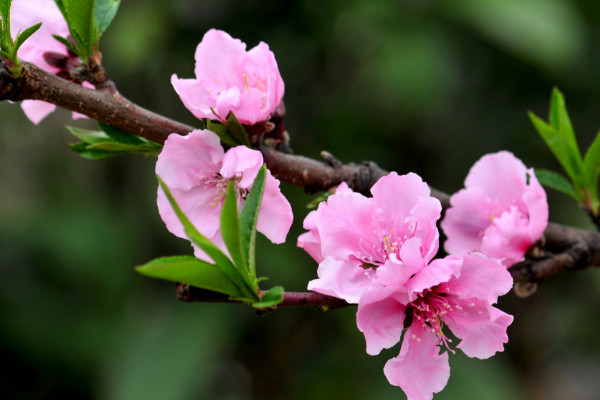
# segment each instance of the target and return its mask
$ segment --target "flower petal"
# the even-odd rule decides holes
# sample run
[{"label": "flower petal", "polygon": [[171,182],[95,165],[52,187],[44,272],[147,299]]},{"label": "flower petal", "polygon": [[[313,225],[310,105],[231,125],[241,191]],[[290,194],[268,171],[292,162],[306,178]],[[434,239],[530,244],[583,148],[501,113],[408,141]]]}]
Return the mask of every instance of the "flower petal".
[{"label": "flower petal", "polygon": [[458,300],[463,310],[456,310],[445,315],[443,320],[456,336],[462,340],[458,346],[467,356],[481,359],[485,359],[504,349],[504,343],[508,343],[507,328],[513,321],[513,317],[491,306],[486,301],[473,298]]},{"label": "flower petal", "polygon": [[457,295],[462,298],[478,298],[492,304],[496,303],[498,297],[507,293],[512,288],[513,282],[512,277],[504,265],[499,262],[480,253],[468,253],[463,256],[462,265],[459,276],[453,276],[447,284],[447,291]]},{"label": "flower petal", "polygon": [[24,113],[29,120],[36,125],[40,122],[56,109],[55,105],[44,101],[38,100],[25,100],[21,102],[21,107]]},{"label": "flower petal", "polygon": [[357,325],[359,330],[364,334],[366,342],[366,352],[371,355],[379,354],[382,349],[389,348],[393,346],[400,341],[404,327],[405,311],[406,306],[397,300],[392,296],[397,288],[372,285],[369,290],[365,291],[360,298],[357,313]]},{"label": "flower petal", "polygon": [[261,151],[253,150],[245,146],[238,146],[228,150],[225,154],[223,158],[220,174],[225,178],[231,179],[234,178],[241,178],[237,185],[240,187],[249,190],[252,186],[259,170],[263,163],[263,158],[260,152]]},{"label": "flower petal", "polygon": [[336,297],[343,299],[349,303],[358,303],[361,295],[367,289],[371,279],[369,271],[362,268],[360,262],[356,261],[343,261],[337,260],[331,257],[326,257],[319,265],[317,272],[319,278],[308,282],[308,289],[320,293]]},{"label": "flower petal", "polygon": [[410,301],[414,300],[418,294],[423,292],[425,289],[429,289],[449,281],[453,275],[457,275],[461,269],[462,259],[455,256],[448,256],[443,259],[435,259],[426,267],[415,273],[414,277],[410,279],[406,285],[406,289],[408,293]]},{"label": "flower petal", "polygon": [[279,244],[285,242],[288,233],[293,221],[293,214],[291,206],[286,198],[281,192],[279,186],[280,182],[271,175],[270,171],[267,170],[267,174],[265,188],[257,222],[257,230],[266,236],[272,243]]},{"label": "flower petal", "polygon": [[435,335],[425,331],[420,324],[413,323],[407,330],[405,334],[399,356],[388,361],[384,368],[385,375],[391,384],[400,387],[406,393],[408,400],[431,400],[434,393],[440,392],[446,385],[450,374],[450,368],[448,362],[448,353],[439,354],[438,339]]},{"label": "flower petal", "polygon": [[171,190],[176,189],[188,190],[195,186],[204,185],[205,179],[213,179],[215,174],[219,172],[224,154],[224,151],[216,134],[208,130],[195,130],[184,136],[173,133],[169,135],[158,158],[156,166],[156,173],[166,184]]}]

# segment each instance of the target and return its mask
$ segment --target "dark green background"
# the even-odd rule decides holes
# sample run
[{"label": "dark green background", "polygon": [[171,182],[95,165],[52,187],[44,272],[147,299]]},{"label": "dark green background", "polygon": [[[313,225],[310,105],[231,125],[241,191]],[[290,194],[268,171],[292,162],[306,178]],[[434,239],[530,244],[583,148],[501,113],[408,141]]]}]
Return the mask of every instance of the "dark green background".
[{"label": "dark green background", "polygon": [[[69,112],[59,110],[36,127],[27,121],[18,106],[4,103],[0,108],[0,356],[6,371],[0,375],[0,396],[4,399],[232,399],[402,399],[403,391],[388,384],[382,372],[386,360],[398,354],[399,346],[376,357],[368,356],[351,308],[324,313],[311,309],[283,309],[258,318],[250,308],[235,305],[185,304],[176,301],[173,285],[136,274],[132,268],[162,255],[191,253],[187,242],[169,235],[158,215],[155,203],[154,159],[132,156],[96,161],[81,159],[65,146],[72,141],[63,124],[91,127],[91,121],[71,121]],[[194,49],[206,30],[219,27],[252,46],[263,40],[274,50],[286,87],[287,125],[295,152],[316,158],[324,148],[344,161],[374,160],[385,168],[403,173],[415,171],[434,187],[451,193],[459,189],[471,165],[485,153],[510,149],[529,166],[556,169],[557,164],[527,120],[527,109],[545,117],[551,88],[556,84],[564,93],[582,147],[589,144],[600,125],[600,8],[595,0],[374,0],[370,1],[126,0],[101,45],[106,69],[123,94],[143,106],[193,125],[196,119],[184,108],[170,85],[171,73],[192,78]],[[467,358],[459,351],[450,360],[452,371],[448,386],[436,399],[552,399],[590,400],[600,398],[600,272],[593,270],[551,276],[533,297],[519,300],[512,293],[502,298],[501,307],[516,317],[505,352],[485,361]],[[299,189],[285,184],[281,187],[292,203],[296,218],[287,244],[276,247],[260,238],[258,272],[290,290],[304,290],[308,281],[316,276],[316,264],[295,245],[310,198]],[[585,215],[565,195],[549,191],[551,220],[589,228]]]}]

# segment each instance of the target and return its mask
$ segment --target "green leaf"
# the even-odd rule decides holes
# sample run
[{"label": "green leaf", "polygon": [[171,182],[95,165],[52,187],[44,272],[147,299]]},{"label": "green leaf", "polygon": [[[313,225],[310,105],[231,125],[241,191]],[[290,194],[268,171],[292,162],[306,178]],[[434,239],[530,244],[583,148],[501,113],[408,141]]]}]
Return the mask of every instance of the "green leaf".
[{"label": "green leaf", "polygon": [[142,274],[150,277],[188,284],[197,287],[229,295],[233,297],[241,297],[243,295],[237,286],[215,265],[191,256],[175,256],[156,259],[142,266],[136,267],[136,271]]},{"label": "green leaf", "polygon": [[574,156],[581,160],[581,156],[572,125],[567,111],[564,97],[560,91],[554,87],[551,96],[551,102],[549,114],[549,122],[565,139],[569,146]]},{"label": "green leaf", "polygon": [[105,142],[111,139],[103,132],[84,129],[67,125],[66,127],[67,131],[79,139],[88,144],[95,144]]},{"label": "green leaf", "polygon": [[255,289],[248,271],[248,261],[242,250],[241,232],[237,204],[238,200],[237,189],[233,181],[229,181],[227,188],[226,196],[221,214],[221,232],[226,246],[237,269],[245,278],[251,287]]},{"label": "green leaf", "polygon": [[98,29],[98,35],[97,39],[99,39],[103,34],[114,18],[119,7],[121,0],[96,0],[94,7],[94,13],[95,23]]},{"label": "green leaf", "polygon": [[318,208],[319,204],[325,201],[329,198],[328,197],[332,195],[332,193],[328,191],[319,194],[312,200],[306,205],[306,208],[311,210],[314,209]]},{"label": "green leaf", "polygon": [[237,143],[245,146],[250,147],[250,144],[247,133],[232,111],[231,110],[227,116],[227,124],[229,128],[229,132],[231,136]]},{"label": "green leaf", "polygon": [[41,27],[42,23],[41,22],[28,28],[23,31],[24,32],[19,33],[15,41],[14,48],[13,52],[14,50],[15,55],[22,44]]},{"label": "green leaf", "polygon": [[107,134],[107,136],[120,143],[135,145],[144,143],[143,139],[135,135],[121,130],[115,127],[106,124],[102,122],[98,121],[98,125],[101,130]]},{"label": "green leaf", "polygon": [[554,126],[548,124],[531,112],[529,112],[529,116],[536,129],[571,179],[577,191],[583,189],[586,185],[587,181],[582,160],[578,150],[575,152],[564,135],[558,132]]},{"label": "green leaf", "polygon": [[88,147],[89,145],[83,142],[68,144],[71,150],[83,157],[89,159],[95,160],[97,159],[101,159],[109,157],[116,155],[116,153],[100,149],[89,149]]},{"label": "green leaf", "polygon": [[234,139],[230,134],[228,125],[213,122],[210,120],[206,120],[206,129],[211,131],[218,135],[221,141],[222,142],[230,146],[236,146],[240,144]]},{"label": "green leaf", "polygon": [[266,180],[266,167],[264,164],[258,172],[252,187],[246,199],[240,215],[241,241],[242,251],[248,263],[250,277],[255,280],[256,278],[255,255],[255,251],[256,229],[259,211],[262,201]]},{"label": "green leaf", "polygon": [[283,301],[284,288],[280,286],[277,286],[272,288],[268,291],[264,293],[260,301],[252,304],[253,308],[270,308],[275,306]]},{"label": "green leaf", "polygon": [[77,53],[77,49],[76,48],[71,41],[67,40],[67,39],[62,37],[58,35],[54,35],[53,33],[52,37],[64,45],[71,51],[74,53]]},{"label": "green leaf", "polygon": [[62,0],[62,10],[64,10],[70,33],[74,40],[78,51],[78,55],[84,60],[88,57],[92,55],[94,45],[97,40],[97,28],[94,17],[94,0]]},{"label": "green leaf", "polygon": [[157,177],[161,187],[179,220],[182,224],[187,237],[196,245],[206,253],[237,287],[241,289],[247,299],[256,299],[257,295],[253,288],[248,285],[246,277],[239,272],[229,258],[218,248],[195,228],[180,208],[166,185],[159,176]]},{"label": "green leaf", "polygon": [[595,203],[593,206],[595,212],[598,212],[598,180],[600,176],[600,132],[598,132],[594,140],[588,149],[585,155],[584,162],[585,170],[592,198]]},{"label": "green leaf", "polygon": [[549,187],[556,190],[568,195],[572,197],[577,201],[581,201],[582,199],[581,195],[577,193],[573,187],[567,179],[561,175],[553,171],[546,170],[542,169],[535,169],[535,174],[539,182],[545,186]]}]

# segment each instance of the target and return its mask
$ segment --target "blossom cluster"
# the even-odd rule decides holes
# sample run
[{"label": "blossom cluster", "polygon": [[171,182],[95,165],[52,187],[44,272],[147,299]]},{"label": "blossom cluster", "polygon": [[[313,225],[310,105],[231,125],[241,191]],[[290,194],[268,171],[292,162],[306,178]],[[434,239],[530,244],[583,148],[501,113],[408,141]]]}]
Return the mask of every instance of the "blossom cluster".
[{"label": "blossom cluster", "polygon": [[389,382],[402,388],[410,400],[428,399],[444,388],[449,377],[448,353],[455,353],[445,327],[461,342],[456,346],[468,356],[485,359],[502,350],[508,339],[506,331],[514,318],[494,307],[498,297],[508,292],[512,286],[512,279],[506,267],[522,259],[526,251],[541,234],[547,222],[547,206],[545,195],[533,173],[509,152],[487,155],[475,165],[467,178],[466,189],[454,195],[443,226],[448,237],[446,249],[450,254],[444,258],[434,259],[439,247],[439,235],[436,224],[441,214],[441,206],[438,200],[430,196],[429,187],[415,174],[400,175],[392,173],[380,179],[372,188],[370,198],[354,192],[343,182],[334,193],[304,220],[304,227],[309,231],[299,236],[298,245],[303,248],[319,263],[318,278],[307,284],[310,290],[336,297],[358,304],[357,325],[365,337],[367,354],[374,355],[402,341],[399,355],[387,362],[384,372]]}]

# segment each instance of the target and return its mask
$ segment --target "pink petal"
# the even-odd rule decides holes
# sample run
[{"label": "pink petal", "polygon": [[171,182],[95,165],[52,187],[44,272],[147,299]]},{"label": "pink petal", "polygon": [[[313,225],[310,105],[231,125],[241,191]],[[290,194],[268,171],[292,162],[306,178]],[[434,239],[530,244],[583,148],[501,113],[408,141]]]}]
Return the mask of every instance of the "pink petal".
[{"label": "pink petal", "polygon": [[219,89],[228,88],[232,86],[242,87],[244,84],[243,78],[239,71],[239,67],[243,59],[246,55],[246,45],[241,40],[232,38],[229,34],[221,30],[211,29],[205,33],[204,37],[197,47],[195,55],[195,73],[197,78],[204,79],[204,83],[214,90]]},{"label": "pink petal", "polygon": [[529,216],[530,226],[530,236],[532,241],[534,242],[539,239],[546,228],[548,223],[548,204],[546,194],[536,177],[533,169],[528,169],[529,179],[529,186],[523,196],[524,201],[526,205]]},{"label": "pink petal", "polygon": [[330,196],[325,204],[321,204],[317,211],[318,219],[317,224],[322,244],[322,255],[327,256],[332,256],[338,259],[348,259],[359,253],[363,255],[367,254],[375,243],[379,244],[381,238],[373,234],[373,217],[376,213],[375,203],[357,192],[341,192]]},{"label": "pink petal", "polygon": [[293,213],[289,202],[281,192],[279,186],[279,181],[271,175],[270,171],[267,170],[267,174],[265,188],[257,222],[257,230],[266,236],[272,242],[276,244],[284,243],[293,221]]},{"label": "pink petal", "polygon": [[361,295],[367,289],[371,279],[369,272],[361,267],[361,263],[356,261],[340,261],[328,256],[319,265],[317,272],[319,278],[308,282],[308,289],[320,293],[340,298],[350,303],[358,303]]},{"label": "pink petal", "polygon": [[304,220],[303,227],[309,231],[300,235],[298,238],[297,246],[302,248],[314,259],[319,263],[324,260],[321,250],[321,241],[318,229],[317,230],[316,223],[318,218],[317,211],[311,211]]},{"label": "pink petal", "polygon": [[366,342],[366,352],[371,355],[379,354],[382,349],[389,348],[393,346],[400,341],[404,327],[405,311],[405,305],[397,301],[391,296],[396,289],[377,285],[373,285],[370,289],[363,293],[360,299],[357,314],[357,325],[360,331],[364,334]]},{"label": "pink petal", "polygon": [[407,216],[412,208],[418,203],[419,199],[430,195],[430,189],[417,174],[411,173],[400,176],[394,171],[389,174],[379,179],[371,189],[372,194],[377,203],[382,209],[391,213]]},{"label": "pink petal", "polygon": [[502,151],[501,152],[485,155],[473,165],[465,181],[465,187],[468,189],[476,187],[481,189],[491,200],[502,204],[511,204],[517,202],[522,202],[521,198],[526,186],[526,176],[527,170],[524,164],[510,152]]},{"label": "pink petal", "polygon": [[206,178],[211,179],[220,169],[224,151],[216,134],[208,130],[195,130],[184,136],[173,133],[169,135],[159,156],[156,166],[156,173],[167,185],[171,190],[176,189],[188,190],[195,186],[203,185]]},{"label": "pink petal", "polygon": [[513,282],[512,277],[503,264],[496,260],[488,257],[480,253],[468,253],[463,256],[463,260],[459,275],[451,278],[447,285],[447,291],[462,298],[477,298],[484,300],[490,304],[496,303],[498,297],[507,293],[512,288]]},{"label": "pink petal", "polygon": [[441,205],[438,199],[429,196],[420,198],[415,206],[410,210],[410,215],[406,220],[408,223],[416,227],[414,234],[416,237],[420,238],[423,248],[422,252],[425,259],[429,262],[436,254],[439,247],[439,232],[437,228],[437,221],[441,215]]},{"label": "pink petal", "polygon": [[[425,262],[422,258],[419,251],[419,238],[412,238],[401,248],[401,254],[403,261],[398,260],[395,254],[391,254],[389,258],[384,265],[378,267],[375,271],[375,275],[378,282],[386,286],[399,287],[403,287],[409,279],[418,271],[425,267]],[[412,253],[411,256],[415,259],[409,259],[408,253]]]},{"label": "pink petal", "polygon": [[504,212],[500,217],[494,219],[490,227],[486,230],[482,241],[481,252],[491,257],[501,259],[504,265],[508,267],[524,259],[524,255],[533,242],[530,235],[529,222],[521,213],[516,206],[512,206],[509,211]]},{"label": "pink petal", "polygon": [[239,187],[250,190],[259,170],[263,163],[263,158],[260,152],[261,151],[253,150],[245,146],[238,146],[228,150],[224,155],[220,172],[222,176],[229,179],[234,178],[242,178],[238,183]]},{"label": "pink petal", "polygon": [[486,302],[477,298],[458,300],[462,308],[461,310],[456,309],[443,317],[443,320],[457,337],[462,340],[458,346],[467,356],[485,359],[504,349],[504,343],[508,343],[508,337],[506,332],[507,328],[513,321],[513,317],[491,306]]},{"label": "pink petal", "polygon": [[[216,102],[215,98],[200,81],[193,79],[179,79],[176,74],[173,74],[171,78],[171,84],[186,108],[196,117],[200,119],[206,118],[211,119],[219,119],[213,112],[210,107],[216,107]],[[226,115],[221,117],[222,118],[226,118]]]},{"label": "pink petal", "polygon": [[[222,203],[215,203],[216,192],[208,190],[203,187],[196,187],[189,190],[170,189],[172,195],[183,212],[198,231],[208,237],[213,237],[220,229],[220,215],[222,208]],[[158,191],[157,202],[159,213],[168,230],[175,235],[182,238],[187,238],[182,225],[161,188],[159,187]]]},{"label": "pink petal", "polygon": [[450,372],[448,361],[448,353],[439,354],[438,339],[435,335],[425,331],[420,324],[413,323],[408,329],[404,337],[399,356],[388,361],[384,368],[385,375],[391,384],[400,387],[406,393],[408,400],[431,400],[434,393],[440,392],[446,385],[449,378]]},{"label": "pink petal", "polygon": [[459,273],[463,260],[455,256],[448,256],[443,259],[435,259],[426,267],[417,272],[414,276],[406,285],[406,289],[409,294],[409,297],[411,301],[415,299],[419,293],[421,293],[426,289],[433,288],[441,284],[449,281],[451,277]]},{"label": "pink petal", "polygon": [[29,120],[36,125],[56,109],[56,106],[53,104],[39,100],[25,100],[21,102],[21,107],[24,113]]},{"label": "pink petal", "polygon": [[448,253],[459,255],[469,251],[480,250],[483,236],[485,231],[490,225],[494,217],[499,215],[503,212],[503,207],[487,198],[485,193],[480,188],[471,188],[468,190],[464,189],[455,194],[451,198],[451,207],[447,210],[444,218],[440,224],[447,238],[444,247]]}]

